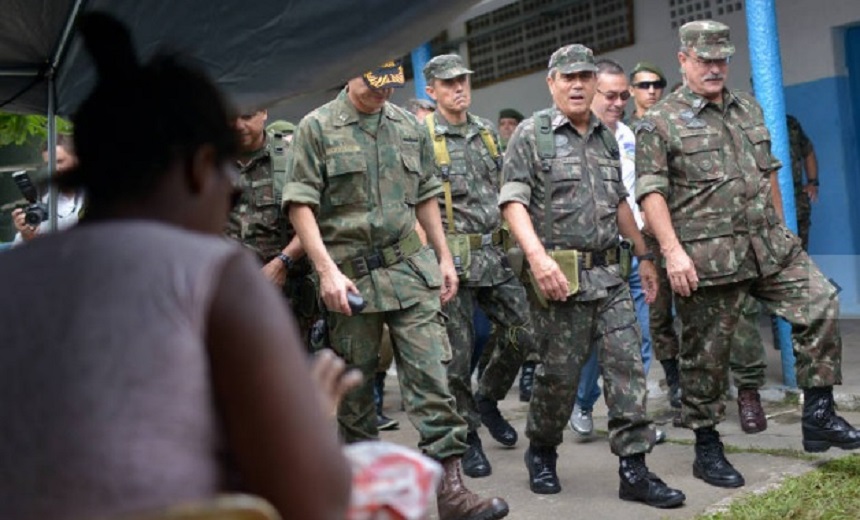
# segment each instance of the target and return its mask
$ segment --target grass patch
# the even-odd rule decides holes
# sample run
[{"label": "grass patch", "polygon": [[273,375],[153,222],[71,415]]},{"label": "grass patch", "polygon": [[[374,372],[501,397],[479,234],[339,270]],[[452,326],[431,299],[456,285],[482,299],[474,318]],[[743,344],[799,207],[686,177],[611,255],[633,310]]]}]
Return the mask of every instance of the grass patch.
[{"label": "grass patch", "polygon": [[777,488],[743,498],[733,503],[725,510],[696,517],[696,520],[778,520],[854,520],[860,518],[860,456],[852,455],[824,463],[817,469],[800,476],[788,478]]}]

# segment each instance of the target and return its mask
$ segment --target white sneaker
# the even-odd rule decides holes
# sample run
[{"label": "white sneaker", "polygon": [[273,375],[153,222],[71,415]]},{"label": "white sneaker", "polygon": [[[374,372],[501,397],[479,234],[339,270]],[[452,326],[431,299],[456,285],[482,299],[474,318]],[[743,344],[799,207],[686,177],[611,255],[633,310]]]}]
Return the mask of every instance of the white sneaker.
[{"label": "white sneaker", "polygon": [[656,427],[655,432],[656,432],[655,439],[655,444],[661,444],[666,441],[666,434],[665,430]]},{"label": "white sneaker", "polygon": [[592,411],[583,411],[577,402],[574,407],[569,423],[570,428],[576,433],[581,436],[590,436],[593,432],[593,426]]}]

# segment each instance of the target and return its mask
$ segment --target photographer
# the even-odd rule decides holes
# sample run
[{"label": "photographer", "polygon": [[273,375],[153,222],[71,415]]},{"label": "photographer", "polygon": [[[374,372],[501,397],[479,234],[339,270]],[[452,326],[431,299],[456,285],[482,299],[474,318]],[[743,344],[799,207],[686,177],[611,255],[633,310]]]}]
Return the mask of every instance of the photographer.
[{"label": "photographer", "polygon": [[[57,206],[57,228],[61,230],[76,224],[83,206],[83,193],[72,191],[60,191]],[[57,138],[56,153],[56,162],[57,174],[61,175],[73,168],[77,163],[71,136],[59,134]],[[14,241],[15,245],[30,240],[47,230],[47,224],[30,225],[25,220],[25,210],[20,207],[12,211],[12,218],[17,231]],[[47,165],[48,159],[47,144],[42,151],[44,161]],[[45,193],[40,199],[46,206],[49,202],[49,194]]]}]

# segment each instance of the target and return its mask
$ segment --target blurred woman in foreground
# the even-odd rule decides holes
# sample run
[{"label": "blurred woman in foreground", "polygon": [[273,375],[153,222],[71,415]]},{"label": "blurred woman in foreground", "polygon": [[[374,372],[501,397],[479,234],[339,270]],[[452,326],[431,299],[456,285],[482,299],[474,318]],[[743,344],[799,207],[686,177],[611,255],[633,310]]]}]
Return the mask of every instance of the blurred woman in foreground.
[{"label": "blurred woman in foreground", "polygon": [[0,518],[98,518],[210,497],[220,492],[241,489],[269,499],[284,518],[343,518],[349,498],[350,470],[320,403],[305,395],[312,386],[307,361],[283,299],[261,275],[255,261],[238,246],[220,238],[236,187],[234,160],[236,144],[229,113],[217,90],[204,74],[173,56],[159,55],[144,65],[138,63],[126,29],[106,15],[88,14],[78,27],[98,71],[98,84],[74,117],[78,166],[57,179],[62,189],[85,190],[89,201],[86,221],[72,230],[48,236],[0,256],[0,337]]}]

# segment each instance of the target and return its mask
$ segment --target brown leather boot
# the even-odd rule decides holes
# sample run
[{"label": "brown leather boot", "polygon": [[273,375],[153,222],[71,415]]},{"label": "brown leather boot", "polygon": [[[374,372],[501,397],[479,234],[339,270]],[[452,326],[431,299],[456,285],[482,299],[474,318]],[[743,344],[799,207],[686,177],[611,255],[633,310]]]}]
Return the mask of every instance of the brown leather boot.
[{"label": "brown leather boot", "polygon": [[760,402],[760,396],[757,390],[753,388],[738,389],[738,402],[740,421],[741,426],[744,432],[751,434],[762,432],[767,429],[767,421],[765,413]]},{"label": "brown leather boot", "polygon": [[467,489],[462,481],[460,457],[450,457],[441,462],[445,473],[437,491],[437,506],[440,520],[495,520],[503,518],[508,515],[509,509],[508,504],[501,498],[484,499]]}]

